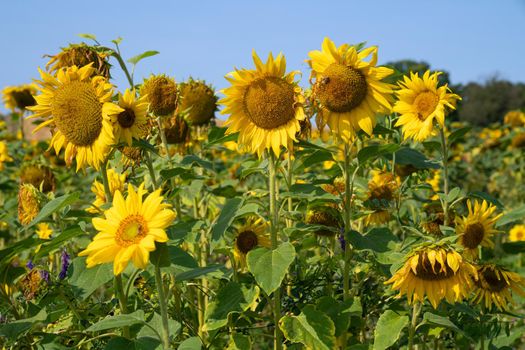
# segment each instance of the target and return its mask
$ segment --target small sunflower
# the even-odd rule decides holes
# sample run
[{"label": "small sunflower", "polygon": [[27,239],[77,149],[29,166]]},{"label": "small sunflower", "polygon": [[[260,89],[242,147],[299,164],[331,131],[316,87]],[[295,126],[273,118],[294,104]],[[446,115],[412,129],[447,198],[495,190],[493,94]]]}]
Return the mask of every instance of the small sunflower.
[{"label": "small sunflower", "polygon": [[[393,73],[392,69],[384,67],[376,67],[377,59],[377,47],[370,47],[359,51],[356,47],[345,44],[338,47],[329,38],[325,38],[322,44],[322,49],[309,52],[310,60],[307,61],[312,69],[312,76],[315,80],[313,93],[321,108],[320,111],[321,117],[329,126],[332,131],[346,141],[353,139],[359,130],[363,130],[366,134],[371,135],[376,124],[376,115],[380,113],[389,113],[391,108],[393,85],[381,81]],[[369,62],[364,60],[371,55]]]},{"label": "small sunflower", "polygon": [[40,211],[41,207],[41,201],[38,189],[36,189],[33,185],[29,184],[22,184],[19,189],[18,198],[18,216],[19,220],[22,225],[27,225],[37,216]]},{"label": "small sunflower", "polygon": [[190,81],[179,84],[180,96],[180,102],[177,107],[177,114],[184,112],[186,112],[185,118],[188,123],[192,125],[202,125],[207,123],[214,118],[218,99],[213,89],[205,83],[201,81],[190,79]]},{"label": "small sunflower", "polygon": [[7,162],[12,162],[13,160],[13,158],[9,156],[7,145],[4,141],[0,141],[0,171],[4,170],[4,163]]},{"label": "small sunflower", "polygon": [[492,264],[485,264],[477,267],[478,280],[474,281],[475,287],[473,301],[478,304],[482,303],[486,309],[490,309],[494,305],[501,310],[507,310],[509,303],[513,303],[513,292],[525,298],[525,280],[518,274]]},{"label": "small sunflower", "polygon": [[145,98],[149,105],[149,111],[156,116],[166,116],[171,114],[176,110],[178,99],[178,88],[174,79],[164,75],[152,75],[144,81],[140,90],[140,95]]},{"label": "small sunflower", "polygon": [[27,183],[31,184],[45,193],[54,191],[56,187],[56,183],[54,174],[50,168],[44,165],[34,164],[27,164],[22,167],[20,174],[20,181],[22,184]]},{"label": "small sunflower", "polygon": [[512,127],[517,127],[524,126],[525,124],[525,113],[519,110],[515,110],[513,111],[509,111],[504,117],[504,123]]},{"label": "small sunflower", "polygon": [[53,231],[49,226],[47,223],[39,223],[37,226],[36,234],[37,234],[39,238],[45,240],[49,239],[53,232]]},{"label": "small sunflower", "polygon": [[406,294],[409,304],[416,301],[424,302],[425,295],[435,309],[444,298],[450,303],[458,302],[467,297],[473,286],[473,281],[472,276],[476,277],[476,268],[464,260],[459,253],[446,246],[425,246],[417,249],[410,253],[405,260],[404,265],[384,284],[392,284],[392,289],[399,292],[399,297]]},{"label": "small sunflower", "polygon": [[478,248],[480,245],[486,247],[493,247],[494,243],[492,242],[491,237],[494,233],[498,232],[494,227],[496,221],[500,218],[502,214],[494,215],[497,208],[483,199],[483,202],[467,200],[468,215],[456,219],[456,234],[459,236],[458,243],[465,248],[463,254],[468,257],[473,258],[478,258]]},{"label": "small sunflower", "polygon": [[43,80],[38,82],[42,93],[36,97],[37,105],[29,108],[36,113],[30,118],[48,118],[35,129],[36,131],[46,126],[51,126],[54,130],[53,136],[50,142],[50,148],[54,148],[57,156],[63,146],[65,150],[65,160],[68,165],[75,157],[77,162],[77,171],[88,164],[98,170],[114,143],[113,126],[111,120],[124,110],[111,102],[113,92],[111,84],[104,78],[100,76],[91,77],[94,71],[90,64],[81,68],[75,66],[59,70],[56,77],[39,70]]},{"label": "small sunflower", "polygon": [[340,230],[343,226],[342,219],[340,213],[337,209],[327,205],[322,206],[315,206],[308,210],[306,216],[305,221],[307,224],[320,225],[330,227],[337,230],[335,231],[328,229],[319,229],[314,232],[317,236],[332,237],[336,235]]},{"label": "small sunflower", "polygon": [[426,71],[421,79],[418,73],[410,73],[410,77],[404,75],[404,80],[399,83],[400,89],[395,92],[398,97],[393,109],[395,113],[399,113],[400,116],[395,126],[402,126],[403,134],[405,138],[411,138],[420,143],[435,134],[434,127],[434,118],[443,129],[445,121],[446,107],[452,110],[456,109],[456,101],[462,99],[457,95],[452,93],[446,84],[442,86],[438,87],[438,78],[441,72],[430,74],[430,71]]},{"label": "small sunflower", "polygon": [[127,89],[124,94],[119,94],[119,105],[123,110],[123,111],[112,116],[112,120],[114,124],[114,133],[116,143],[124,142],[131,147],[133,138],[139,139],[145,136],[145,131],[148,127],[148,115],[147,117],[148,104],[143,97],[137,99],[134,91]]},{"label": "small sunflower", "polygon": [[248,219],[244,224],[235,230],[234,255],[235,260],[243,267],[246,266],[246,256],[248,252],[258,247],[264,247],[271,248],[271,242],[268,236],[268,224],[261,218],[252,218],[254,217]]},{"label": "small sunflower", "polygon": [[373,177],[368,184],[368,197],[364,205],[375,211],[367,216],[365,220],[368,225],[373,224],[382,224],[386,222],[390,219],[390,214],[389,209],[393,201],[395,201],[399,186],[399,179],[390,172],[376,170],[373,173]]},{"label": "small sunflower", "polygon": [[525,225],[516,225],[510,230],[509,235],[509,241],[513,242],[520,241],[525,241]]},{"label": "small sunflower", "polygon": [[136,192],[132,185],[128,185],[128,194],[126,200],[118,189],[115,193],[112,207],[104,212],[105,218],[93,218],[93,226],[99,232],[85,250],[80,252],[78,256],[88,256],[86,262],[89,268],[99,264],[113,262],[113,270],[115,275],[119,275],[126,267],[131,259],[135,267],[143,269],[147,266],[150,252],[156,249],[155,242],[166,242],[168,238],[165,229],[172,223],[176,216],[175,212],[170,209],[170,205],[162,203],[163,199],[160,189],[150,194],[143,200],[146,191],[142,183]]},{"label": "small sunflower", "polygon": [[253,153],[256,152],[260,157],[266,149],[272,149],[275,154],[279,156],[281,146],[287,148],[290,140],[297,141],[295,135],[301,128],[299,122],[305,118],[303,107],[304,99],[300,88],[294,80],[298,71],[293,71],[285,75],[286,65],[285,57],[281,53],[274,59],[273,55],[269,53],[268,60],[264,64],[253,50],[252,56],[256,68],[251,70],[247,69],[237,70],[230,73],[225,77],[232,85],[222,91],[226,97],[220,101],[225,107],[220,113],[230,115],[226,122],[228,134],[239,132],[238,144]]},{"label": "small sunflower", "polygon": [[[91,191],[97,196],[91,206],[85,210],[92,213],[97,213],[101,211],[101,207],[106,203],[106,196],[104,186],[103,184],[96,180],[95,180],[91,187]],[[119,174],[113,169],[108,169],[107,172],[109,188],[112,195],[113,196],[117,190],[123,192],[125,188],[126,174]]]},{"label": "small sunflower", "polygon": [[27,107],[35,105],[35,99],[34,97],[37,93],[37,87],[33,84],[25,84],[27,85],[13,86],[9,86],[4,88],[2,92],[3,96],[3,101],[6,108],[13,111],[18,108],[21,111],[25,111]]},{"label": "small sunflower", "polygon": [[91,74],[102,76],[108,79],[110,78],[110,70],[111,66],[108,61],[111,53],[104,49],[91,46],[84,43],[78,44],[70,44],[70,47],[62,48],[60,53],[53,56],[48,56],[51,58],[46,65],[46,69],[53,74],[61,69],[74,66],[81,67],[91,64],[94,69]]}]

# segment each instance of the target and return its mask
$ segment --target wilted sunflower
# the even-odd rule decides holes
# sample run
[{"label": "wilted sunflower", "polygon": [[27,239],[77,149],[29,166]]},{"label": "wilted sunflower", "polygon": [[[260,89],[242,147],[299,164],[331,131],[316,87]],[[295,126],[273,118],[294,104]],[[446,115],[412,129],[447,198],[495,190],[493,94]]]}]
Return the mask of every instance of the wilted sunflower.
[{"label": "wilted sunflower", "polygon": [[[103,184],[96,180],[95,180],[91,186],[91,190],[96,196],[96,197],[91,207],[90,207],[85,210],[92,213],[97,213],[101,211],[101,207],[106,203],[106,196],[104,186]],[[112,197],[117,190],[123,192],[125,188],[124,186],[126,179],[126,174],[119,174],[113,169],[108,169],[107,174],[109,187]]]},{"label": "wilted sunflower", "polygon": [[85,250],[80,252],[78,256],[88,256],[86,262],[88,268],[99,264],[113,262],[113,270],[115,275],[119,275],[126,267],[131,259],[136,268],[145,269],[149,261],[149,253],[156,249],[155,242],[166,242],[168,238],[165,229],[172,223],[176,216],[175,212],[170,209],[170,205],[162,203],[163,198],[160,194],[160,189],[148,195],[143,202],[143,196],[147,193],[142,182],[136,192],[132,185],[128,185],[128,194],[125,200],[120,190],[116,190],[112,207],[104,212],[106,218],[93,218],[93,225],[99,232]]},{"label": "wilted sunflower", "polygon": [[45,240],[49,239],[53,231],[49,226],[47,223],[39,223],[38,225],[37,223],[37,228],[36,233],[40,239],[44,239]]},{"label": "wilted sunflower", "polygon": [[[322,49],[309,52],[309,58],[308,62],[312,69],[312,76],[315,80],[313,91],[314,96],[320,103],[322,119],[327,123],[332,131],[346,141],[353,139],[359,130],[363,130],[366,134],[371,135],[376,124],[376,113],[389,113],[391,109],[393,86],[381,81],[393,73],[392,69],[384,67],[376,67],[377,59],[377,47],[371,47],[358,51],[357,47],[344,44],[338,47],[329,38],[325,38],[322,44]],[[364,60],[371,55],[369,62]]]},{"label": "wilted sunflower", "polygon": [[512,138],[511,143],[512,147],[518,149],[520,149],[525,148],[525,133],[518,133]]},{"label": "wilted sunflower", "polygon": [[185,118],[190,125],[202,125],[207,123],[214,118],[217,107],[217,97],[213,89],[205,83],[201,81],[190,79],[189,81],[179,84],[180,96],[180,102],[177,107],[177,114],[186,113]]},{"label": "wilted sunflower", "polygon": [[512,127],[517,127],[524,126],[525,124],[525,113],[519,110],[515,110],[513,111],[509,111],[504,117],[504,123],[507,124]]},{"label": "wilted sunflower", "polygon": [[268,223],[265,222],[263,218],[257,218],[253,217],[246,220],[246,222],[235,230],[234,255],[235,260],[243,267],[246,266],[246,256],[248,252],[258,247],[264,247],[271,248],[271,242],[268,236]]},{"label": "wilted sunflower", "polygon": [[120,150],[122,154],[122,162],[125,168],[131,167],[139,165],[143,158],[143,150],[139,147],[121,147]]},{"label": "wilted sunflower", "polygon": [[338,233],[343,225],[342,219],[340,213],[336,208],[326,205],[322,206],[315,206],[308,210],[306,216],[305,220],[307,224],[320,225],[330,227],[336,230],[322,228],[315,231],[314,233],[319,236],[332,237]]},{"label": "wilted sunflower", "polygon": [[104,78],[100,76],[91,77],[94,71],[90,64],[81,68],[75,66],[65,69],[59,70],[55,78],[41,70],[40,71],[43,80],[38,82],[42,93],[36,97],[37,105],[29,108],[36,113],[29,118],[48,118],[35,129],[36,131],[46,126],[50,126],[54,129],[53,136],[50,142],[50,148],[53,147],[57,155],[64,146],[66,163],[70,164],[76,156],[77,170],[89,165],[98,170],[114,143],[113,125],[111,119],[123,111],[123,109],[110,102],[113,94],[112,85]]},{"label": "wilted sunflower", "polygon": [[486,309],[490,309],[494,305],[501,310],[508,310],[508,304],[513,302],[512,292],[513,292],[525,297],[525,279],[516,273],[508,271],[501,267],[490,264],[485,264],[477,267],[478,279],[474,281],[475,287],[473,301],[476,303],[482,303]]},{"label": "wilted sunflower", "polygon": [[510,230],[509,235],[509,241],[513,242],[520,241],[525,241],[525,225],[516,225]]},{"label": "wilted sunflower", "polygon": [[393,201],[395,201],[399,186],[399,179],[390,172],[376,170],[373,173],[373,177],[368,184],[368,197],[364,205],[375,211],[369,214],[365,219],[367,224],[382,224],[386,222],[390,219],[390,214],[389,209]]},{"label": "wilted sunflower", "polygon": [[37,87],[33,84],[25,84],[27,85],[13,86],[9,86],[4,88],[2,92],[3,94],[3,101],[6,108],[12,110],[18,109],[23,112],[27,109],[27,107],[35,105],[35,96],[37,92]]},{"label": "wilted sunflower", "polygon": [[404,138],[410,138],[420,142],[435,134],[434,127],[434,118],[443,129],[445,121],[446,107],[453,110],[456,108],[456,101],[462,99],[457,95],[452,93],[446,84],[442,86],[438,87],[438,76],[443,73],[437,72],[430,74],[430,71],[426,71],[421,79],[418,73],[411,72],[409,77],[405,75],[403,81],[398,83],[401,88],[395,92],[398,98],[394,106],[394,112],[399,113],[400,117],[394,126],[402,126]]},{"label": "wilted sunflower", "polygon": [[473,258],[478,258],[478,248],[480,245],[486,247],[493,247],[494,243],[492,242],[491,237],[494,233],[498,232],[494,227],[496,221],[500,218],[502,214],[494,215],[497,208],[491,204],[484,200],[480,203],[479,201],[471,201],[470,198],[467,202],[468,211],[468,215],[456,219],[456,233],[459,237],[457,242],[465,248],[463,253],[466,257]]},{"label": "wilted sunflower", "polygon": [[473,281],[472,276],[476,277],[476,268],[469,263],[463,260],[460,254],[448,247],[444,246],[427,246],[416,249],[407,256],[404,265],[384,284],[393,284],[391,289],[399,291],[399,297],[406,294],[409,304],[415,301],[424,302],[425,295],[435,309],[441,300],[445,299],[450,303],[458,302],[467,297],[470,292],[473,285]]},{"label": "wilted sunflower", "polygon": [[41,201],[38,189],[36,189],[33,185],[29,184],[22,184],[19,189],[18,198],[18,216],[19,220],[22,225],[27,225],[37,216],[40,211],[41,207]]},{"label": "wilted sunflower", "polygon": [[102,76],[108,79],[110,78],[110,70],[111,66],[108,61],[110,54],[106,49],[90,46],[84,43],[78,44],[70,44],[70,47],[62,48],[60,53],[53,56],[48,56],[51,58],[46,65],[47,70],[52,73],[56,72],[61,69],[74,66],[81,67],[91,64],[94,69],[91,74]]},{"label": "wilted sunflower", "polygon": [[116,143],[124,142],[131,147],[133,138],[139,139],[145,136],[145,132],[148,127],[148,115],[147,117],[148,104],[143,97],[137,99],[134,90],[126,89],[125,94],[119,94],[119,105],[123,110],[123,111],[112,116],[112,120],[114,124],[114,134]]},{"label": "wilted sunflower", "polygon": [[4,163],[7,162],[12,162],[13,160],[13,158],[9,156],[7,145],[4,141],[0,141],[0,171],[4,170]]},{"label": "wilted sunflower", "polygon": [[45,165],[37,164],[27,164],[22,166],[20,174],[20,180],[22,184],[28,183],[31,184],[45,193],[54,191],[56,186],[55,177],[51,169]]},{"label": "wilted sunflower", "polygon": [[189,139],[190,134],[190,130],[187,122],[181,115],[175,115],[169,118],[165,118],[162,122],[167,143],[170,144],[182,144],[186,143]]},{"label": "wilted sunflower", "polygon": [[275,155],[279,155],[281,146],[287,148],[290,140],[297,141],[295,135],[301,128],[299,122],[305,118],[303,107],[304,98],[301,93],[301,89],[294,80],[297,70],[285,75],[286,65],[285,57],[281,53],[274,59],[271,52],[265,64],[260,59],[254,50],[252,54],[256,69],[248,69],[236,70],[230,73],[225,78],[233,85],[221,91],[227,96],[219,102],[225,106],[221,113],[230,115],[225,124],[229,126],[227,130],[228,134],[239,132],[238,144],[253,153],[257,152],[260,157],[266,149],[272,149]]},{"label": "wilted sunflower", "polygon": [[140,90],[141,97],[144,97],[149,104],[149,111],[156,116],[164,116],[172,114],[175,110],[177,106],[178,96],[178,88],[174,79],[164,75],[152,75],[144,81]]}]

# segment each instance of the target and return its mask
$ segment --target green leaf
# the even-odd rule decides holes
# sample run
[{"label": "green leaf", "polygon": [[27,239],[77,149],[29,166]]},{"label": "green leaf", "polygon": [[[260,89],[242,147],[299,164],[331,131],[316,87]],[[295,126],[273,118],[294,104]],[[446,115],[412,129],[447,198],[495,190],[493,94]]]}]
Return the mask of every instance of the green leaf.
[{"label": "green leaf", "polygon": [[129,339],[122,337],[114,337],[109,341],[104,349],[107,350],[162,350],[163,348],[161,342],[157,339],[146,337],[135,339]]},{"label": "green leaf", "polygon": [[241,207],[244,201],[242,198],[231,198],[226,201],[218,217],[213,225],[211,229],[212,247],[221,239],[228,228],[229,228],[237,214],[237,212]]},{"label": "green leaf", "polygon": [[307,168],[320,163],[325,162],[323,161],[333,160],[333,156],[332,153],[327,150],[316,150],[312,153],[299,158],[300,162],[298,169],[302,169]]},{"label": "green leaf", "polygon": [[43,207],[39,213],[27,227],[28,228],[32,227],[54,213],[58,211],[64,207],[73,203],[77,201],[80,196],[80,192],[75,192],[68,195],[61,196],[54,199],[49,202]]},{"label": "green leaf", "polygon": [[412,165],[418,169],[439,169],[442,167],[438,163],[428,160],[423,154],[416,150],[408,147],[403,147],[395,152],[396,163],[402,165]]},{"label": "green leaf", "polygon": [[515,242],[506,242],[502,244],[502,248],[505,253],[510,254],[517,254],[525,252],[525,241],[517,241]]},{"label": "green leaf", "polygon": [[135,65],[140,61],[145,58],[157,55],[160,52],[152,50],[150,51],[146,51],[127,60],[127,62],[133,64],[131,65]]},{"label": "green leaf", "polygon": [[113,279],[113,269],[111,264],[103,264],[97,265],[91,268],[86,268],[86,257],[78,257],[73,259],[68,270],[70,274],[69,283],[73,288],[74,292],[81,298],[85,300],[96,290]]},{"label": "green leaf", "polygon": [[187,339],[186,339],[181,343],[177,349],[180,350],[199,350],[202,348],[202,344],[200,338],[198,337],[191,337]]},{"label": "green leaf", "polygon": [[198,166],[210,171],[214,171],[213,165],[210,161],[202,159],[195,155],[186,155],[182,160],[180,163],[183,166]]},{"label": "green leaf", "polygon": [[238,137],[238,133],[231,134],[227,135],[225,134],[227,129],[227,127],[219,127],[213,126],[210,131],[208,135],[208,143],[204,144],[203,148],[209,148],[214,145],[218,144],[222,144],[229,141],[237,141]]},{"label": "green leaf", "polygon": [[497,227],[501,227],[508,224],[513,222],[522,220],[525,215],[525,205],[521,205],[523,206],[518,207],[503,214],[501,218],[497,221],[495,226]]},{"label": "green leaf", "polygon": [[115,39],[114,39],[110,41],[116,45],[119,45],[123,40],[123,38],[122,37],[118,37]]},{"label": "green leaf", "polygon": [[447,328],[451,329],[457,332],[462,332],[454,323],[450,321],[448,317],[444,317],[430,312],[425,312],[423,316],[423,320],[422,324],[427,323],[433,325],[441,326]]},{"label": "green leaf", "polygon": [[355,249],[360,250],[369,250],[382,253],[390,250],[388,246],[390,242],[397,242],[398,239],[388,228],[385,227],[381,228],[374,228],[365,235],[361,235],[358,231],[350,231],[347,235],[346,239]]},{"label": "green leaf", "polygon": [[399,338],[403,329],[408,325],[409,321],[408,316],[404,315],[400,315],[395,312],[391,310],[387,310],[379,317],[374,334],[374,350],[383,350],[395,344],[395,343]]},{"label": "green leaf", "polygon": [[493,204],[494,205],[499,209],[502,210],[504,209],[504,205],[497,199],[486,193],[481,191],[474,191],[468,194],[469,197],[473,197],[481,199]]},{"label": "green leaf", "polygon": [[388,144],[384,145],[373,145],[362,148],[358,153],[357,156],[359,163],[362,164],[367,161],[371,160],[373,161],[379,157],[387,154],[391,154],[397,151],[401,147],[397,144]]},{"label": "green leaf", "polygon": [[155,242],[155,245],[156,249],[150,253],[150,260],[152,264],[160,267],[167,267],[171,264],[168,247],[166,243],[163,243]]},{"label": "green leaf", "polygon": [[0,336],[5,337],[11,339],[15,339],[22,333],[29,330],[34,326],[40,323],[45,321],[47,317],[47,313],[45,309],[41,309],[36,315],[30,318],[23,319],[10,322],[6,324],[0,325]]},{"label": "green leaf", "polygon": [[[151,319],[147,321],[147,325],[144,325],[138,333],[136,338],[143,338],[148,337],[161,340],[160,335],[162,328],[162,317],[158,313],[154,313]],[[176,337],[179,333],[181,329],[181,324],[178,322],[168,317],[168,326],[170,334],[170,337]]]},{"label": "green leaf", "polygon": [[75,226],[70,227],[65,230],[59,235],[55,237],[43,244],[40,249],[33,258],[33,260],[37,260],[47,255],[57,249],[64,248],[64,242],[68,242],[74,237],[75,237],[85,233],[79,226],[75,225]]},{"label": "green leaf", "polygon": [[[342,302],[337,301],[331,297],[325,296],[319,299],[316,304],[316,308],[323,311],[325,313],[331,318],[335,326],[335,336],[338,337],[345,332],[346,332],[350,323],[350,317],[353,313],[352,308],[354,302],[353,298]],[[361,316],[361,311],[356,316]]]},{"label": "green leaf", "polygon": [[247,256],[247,261],[248,269],[254,276],[257,282],[260,286],[268,295],[270,294],[280,287],[282,281],[289,267],[294,260],[296,254],[294,246],[288,242],[284,242],[280,246],[273,250],[266,248],[260,248],[250,251]]},{"label": "green leaf", "polygon": [[92,40],[96,42],[97,42],[97,39],[95,35],[94,34],[86,33],[82,33],[78,34],[79,37]]},{"label": "green leaf", "polygon": [[228,346],[225,350],[248,350],[252,349],[252,343],[251,339],[248,335],[238,334],[240,333],[236,333],[231,335],[230,340]]},{"label": "green leaf", "polygon": [[116,328],[120,328],[126,326],[130,326],[138,324],[146,324],[144,316],[144,311],[140,310],[136,311],[128,314],[122,314],[113,316],[109,316],[90,326],[90,327],[85,330],[89,332],[94,332],[99,331]]},{"label": "green leaf", "polygon": [[457,141],[467,134],[472,128],[473,127],[466,127],[453,131],[448,137],[448,145],[450,146]]},{"label": "green leaf", "polygon": [[218,270],[223,267],[225,266],[220,264],[216,264],[214,265],[208,265],[210,266],[196,268],[176,275],[176,277],[175,277],[177,281],[182,281],[194,279],[205,276],[206,275],[212,272],[214,272]]},{"label": "green leaf", "polygon": [[336,349],[335,327],[331,319],[323,312],[311,305],[307,305],[302,310],[301,314],[297,316],[285,316],[280,319],[279,326],[286,338],[292,342],[304,344],[308,349],[325,350]]},{"label": "green leaf", "polygon": [[236,282],[230,281],[220,289],[212,302],[211,302],[206,310],[206,329],[209,331],[217,329],[226,325],[228,321],[228,315],[233,312],[242,312],[253,306],[259,296],[259,289],[257,286],[254,288],[247,288]]}]

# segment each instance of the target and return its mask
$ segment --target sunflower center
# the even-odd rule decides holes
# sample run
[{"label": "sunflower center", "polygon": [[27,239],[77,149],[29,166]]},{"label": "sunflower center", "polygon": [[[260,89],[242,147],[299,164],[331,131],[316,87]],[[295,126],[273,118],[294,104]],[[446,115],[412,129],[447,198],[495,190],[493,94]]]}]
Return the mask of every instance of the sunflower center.
[{"label": "sunflower center", "polygon": [[126,247],[139,242],[147,235],[148,231],[147,223],[141,215],[130,215],[121,221],[116,233],[116,241],[120,246]]},{"label": "sunflower center", "polygon": [[118,116],[118,122],[122,128],[129,128],[134,124],[135,118],[135,114],[133,110],[129,108],[125,108],[123,112],[121,112]]},{"label": "sunflower center", "polygon": [[357,69],[340,64],[333,63],[324,71],[316,86],[316,93],[322,105],[332,111],[340,113],[349,112],[361,104],[366,97],[367,93],[367,82],[365,76]]},{"label": "sunflower center", "polygon": [[485,235],[485,231],[484,227],[481,223],[477,222],[476,223],[470,224],[466,226],[465,232],[463,236],[463,245],[467,248],[472,249],[477,247],[482,241]]},{"label": "sunflower center", "polygon": [[435,111],[439,101],[439,96],[431,91],[425,91],[419,94],[418,94],[414,101],[413,106],[414,104],[419,119],[423,121],[431,114]]},{"label": "sunflower center", "polygon": [[244,97],[244,110],[252,122],[257,126],[264,129],[275,129],[293,119],[295,116],[294,101],[295,103],[293,85],[277,77],[265,77],[253,81],[246,90]]},{"label": "sunflower center", "polygon": [[236,242],[237,248],[244,254],[246,254],[253,249],[258,245],[258,239],[256,234],[252,231],[245,231],[240,233],[237,237]]},{"label": "sunflower center", "polygon": [[88,82],[72,81],[61,86],[56,90],[52,105],[52,112],[55,125],[66,138],[70,142],[77,146],[88,146],[93,144],[100,134],[102,127],[102,104],[99,100],[95,88]]},{"label": "sunflower center", "polygon": [[15,91],[13,94],[17,107],[22,110],[29,106],[33,106],[36,102],[34,98],[29,90],[24,90],[20,91]]},{"label": "sunflower center", "polygon": [[429,260],[426,253],[419,256],[419,262],[416,268],[417,275],[416,276],[420,279],[431,281],[442,280],[447,279],[454,275],[454,271],[445,263],[444,267],[436,260],[433,267]]},{"label": "sunflower center", "polygon": [[509,286],[503,276],[498,277],[498,276],[493,269],[485,269],[481,274],[480,281],[482,288],[488,289],[493,292],[499,292]]}]

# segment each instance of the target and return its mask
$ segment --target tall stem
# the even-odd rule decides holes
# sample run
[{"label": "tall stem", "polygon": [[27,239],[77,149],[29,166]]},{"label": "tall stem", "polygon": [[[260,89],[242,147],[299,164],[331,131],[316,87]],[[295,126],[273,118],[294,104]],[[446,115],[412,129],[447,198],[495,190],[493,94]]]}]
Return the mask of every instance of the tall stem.
[{"label": "tall stem", "polygon": [[167,140],[164,129],[162,123],[160,115],[158,118],[157,116],[157,123],[159,128],[159,132],[163,146],[166,152],[170,164],[171,166],[171,155],[169,152]]},{"label": "tall stem", "polygon": [[168,313],[163,281],[160,266],[155,264],[155,278],[158,292],[159,296],[159,300],[162,322],[162,334],[161,332],[163,346],[165,350],[170,349],[169,336]]},{"label": "tall stem", "polygon": [[153,187],[156,190],[158,186],[156,179],[156,177],[152,162],[151,157],[148,151],[146,151],[145,154],[146,159],[146,163],[151,179]]},{"label": "tall stem", "polygon": [[415,301],[413,305],[411,324],[409,329],[408,346],[408,350],[413,350],[414,348],[414,337],[418,319],[419,314],[421,310],[421,303],[417,301]]},{"label": "tall stem", "polygon": [[[444,178],[444,192],[446,198],[449,192],[449,187],[448,164],[448,151],[446,139],[445,134],[444,127],[440,129],[441,142],[442,146],[442,159]],[[448,226],[449,222],[449,215],[448,211],[449,207],[448,206],[449,204],[447,200],[443,200],[442,203],[443,203],[444,223],[445,226]]]},{"label": "tall stem", "polygon": [[[351,145],[345,144],[344,153],[344,166],[343,173],[344,171],[345,189],[344,217],[345,229],[345,235],[348,235],[352,228],[351,215],[352,217],[352,196],[353,188],[350,173],[350,154],[353,143]],[[347,243],[344,252],[343,284],[343,292],[344,300],[348,300],[350,297],[350,282],[349,284],[350,267],[351,249]]]},{"label": "tall stem", "polygon": [[[293,148],[293,143],[290,142],[289,149],[287,153],[287,171],[286,176],[287,174],[288,190],[290,191],[292,185],[293,177],[293,162],[292,158],[293,158],[292,152]],[[288,210],[290,214],[293,210],[293,200],[291,196],[289,196],[287,200]],[[293,223],[291,218],[286,220],[286,225],[288,228],[292,226]]]},{"label": "tall stem", "polygon": [[24,112],[25,111],[21,110],[19,116],[19,124],[21,136],[21,140],[25,140],[24,123]]},{"label": "tall stem", "polygon": [[[276,159],[275,154],[270,150],[268,159],[269,165],[269,183],[270,205],[270,217],[271,239],[271,245],[272,249],[276,249],[278,244],[278,239],[277,235],[278,231],[278,215],[277,196],[276,175]],[[283,336],[279,328],[279,322],[281,314],[280,286],[274,293],[273,299],[274,303],[273,307],[274,317],[274,349],[278,350],[282,349],[282,338]]]}]

